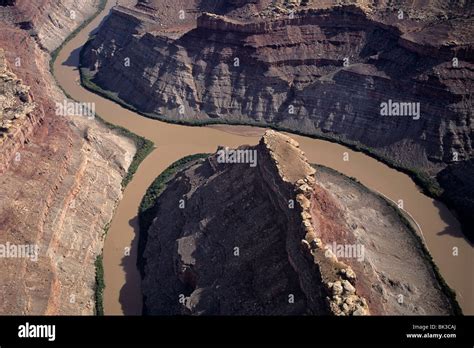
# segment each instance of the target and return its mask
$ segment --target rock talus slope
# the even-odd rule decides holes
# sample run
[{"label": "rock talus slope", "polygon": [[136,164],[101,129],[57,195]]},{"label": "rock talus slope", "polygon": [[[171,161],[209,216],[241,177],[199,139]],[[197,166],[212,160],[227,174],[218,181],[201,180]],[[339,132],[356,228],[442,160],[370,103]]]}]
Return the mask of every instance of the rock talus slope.
[{"label": "rock talus slope", "polygon": [[[157,214],[147,234],[144,256],[145,262],[142,289],[147,314],[242,315],[332,314],[339,315],[398,314],[448,314],[455,311],[435,277],[432,266],[424,256],[422,248],[412,233],[387,206],[378,217],[364,217],[367,212],[349,213],[335,196],[316,180],[315,171],[308,163],[298,144],[289,137],[273,131],[267,131],[258,146],[252,147],[244,146],[237,149],[242,155],[252,153],[257,157],[256,165],[220,160],[223,149],[208,158],[177,173],[155,203]],[[360,253],[356,255],[341,254],[334,244],[356,248]],[[405,300],[403,306],[396,301],[399,294],[404,294]],[[413,275],[406,269],[413,269]]]}]

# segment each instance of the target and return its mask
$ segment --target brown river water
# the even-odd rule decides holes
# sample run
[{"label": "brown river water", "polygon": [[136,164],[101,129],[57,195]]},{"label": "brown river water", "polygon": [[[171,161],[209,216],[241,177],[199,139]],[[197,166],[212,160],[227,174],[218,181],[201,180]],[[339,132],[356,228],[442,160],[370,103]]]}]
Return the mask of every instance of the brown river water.
[{"label": "brown river water", "polygon": [[[206,152],[214,152],[219,144],[233,147],[243,144],[256,144],[264,130],[245,126],[228,126],[194,127],[170,124],[146,118],[124,108],[81,87],[79,79],[78,58],[80,48],[87,40],[91,31],[97,28],[116,1],[109,0],[105,10],[62,49],[54,65],[55,75],[60,85],[71,97],[78,101],[95,103],[97,114],[109,122],[123,127],[154,142],[156,148],[141,164],[134,177],[125,190],[109,229],[104,246],[104,268],[105,276],[104,309],[106,315],[141,315],[142,303],[139,273],[136,264],[138,236],[137,211],[141,200],[152,181],[167,167],[175,161],[187,155]],[[459,302],[465,314],[474,314],[474,281],[472,271],[474,260],[474,249],[461,234],[459,222],[443,204],[424,195],[409,176],[393,169],[369,156],[335,143],[293,135],[311,162],[325,165],[357,179],[366,186],[383,194],[394,201],[403,199],[405,210],[414,218],[421,229],[427,246],[447,283],[456,291]],[[130,256],[125,256],[124,249],[131,246]],[[458,248],[458,256],[453,256],[453,246]],[[349,154],[349,161],[343,161],[344,152]]]}]

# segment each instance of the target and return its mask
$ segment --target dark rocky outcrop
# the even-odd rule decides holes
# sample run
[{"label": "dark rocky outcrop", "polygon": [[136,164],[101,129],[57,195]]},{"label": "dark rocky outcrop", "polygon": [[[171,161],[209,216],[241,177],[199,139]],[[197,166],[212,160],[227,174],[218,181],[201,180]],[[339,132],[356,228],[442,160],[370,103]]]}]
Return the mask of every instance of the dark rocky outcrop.
[{"label": "dark rocky outcrop", "polygon": [[465,226],[464,227],[468,233],[465,233],[471,242],[474,243],[474,166],[474,159],[463,161],[450,166],[438,173],[437,178],[443,190],[442,198],[453,208],[454,208],[459,218]]},{"label": "dark rocky outcrop", "polygon": [[4,6],[3,7],[7,6],[11,6],[15,5],[15,1],[17,0],[1,0],[0,2],[0,6]]},{"label": "dark rocky outcrop", "polygon": [[[158,315],[190,314],[195,315],[311,315],[424,314],[453,314],[454,309],[435,277],[432,266],[424,256],[423,249],[392,208],[378,198],[373,198],[374,203],[361,216],[343,209],[340,202],[315,179],[315,171],[308,163],[298,144],[287,136],[268,130],[257,147],[242,146],[239,151],[255,151],[257,160],[256,167],[245,163],[222,163],[219,151],[205,160],[191,165],[174,176],[156,201],[156,216],[147,234],[144,256],[145,263],[142,286],[146,313]],[[329,250],[333,243],[355,246],[365,245],[365,254],[359,259],[348,257],[343,260],[336,249]],[[401,293],[405,298],[403,304],[396,302]],[[380,214],[373,216],[374,209],[380,209]]]}]

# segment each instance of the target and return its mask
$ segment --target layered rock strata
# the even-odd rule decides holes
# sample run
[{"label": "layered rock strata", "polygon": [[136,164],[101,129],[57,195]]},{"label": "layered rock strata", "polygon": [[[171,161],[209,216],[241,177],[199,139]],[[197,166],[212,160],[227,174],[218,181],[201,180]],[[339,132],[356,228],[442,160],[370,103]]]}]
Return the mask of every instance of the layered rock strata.
[{"label": "layered rock strata", "polygon": [[[8,125],[0,137],[0,280],[0,314],[56,315],[94,314],[95,260],[102,250],[104,238],[104,229],[111,220],[115,207],[122,196],[122,181],[136,151],[134,142],[108,129],[98,121],[81,116],[61,116],[56,111],[56,103],[70,102],[59,89],[49,71],[49,55],[29,30],[5,20],[0,25],[0,46],[3,50],[5,58],[0,65],[0,96],[2,111],[1,122]],[[64,13],[57,6],[65,2],[42,1],[50,9],[35,17],[60,18]],[[21,9],[19,0],[18,5],[0,8],[2,16],[14,19]],[[43,34],[57,41],[49,47],[57,46],[72,27],[61,27],[61,35]],[[68,9],[80,11],[80,7],[93,2],[69,2]]]},{"label": "layered rock strata", "polygon": [[[152,1],[146,18],[141,7],[116,7],[85,53],[83,63],[93,74],[95,83],[145,113],[173,120],[239,122],[269,124],[311,134],[323,133],[352,142],[361,143],[379,153],[407,166],[434,170],[442,162],[451,163],[455,152],[459,161],[472,157],[472,89],[473,47],[468,32],[473,31],[472,6],[465,4],[463,8],[449,7],[433,2],[423,10],[421,6],[411,10],[399,4],[405,17],[398,19],[396,10],[362,1],[355,5],[342,6],[329,2],[323,5],[283,2],[272,7],[263,1],[229,5],[202,1],[195,7],[176,4],[166,7]],[[381,103],[390,101],[419,103],[420,114],[401,117],[381,115]],[[187,14],[180,20],[180,7]],[[447,30],[449,22],[454,29]],[[441,21],[437,16],[447,17]]]},{"label": "layered rock strata", "polygon": [[101,0],[84,0],[80,1],[70,0],[38,0],[34,1],[26,0],[14,0],[10,6],[4,9],[0,8],[0,20],[2,23],[17,27],[28,32],[31,37],[35,38],[40,47],[52,52],[63,42],[66,37],[78,27],[88,18],[96,12]]},{"label": "layered rock strata", "polygon": [[0,147],[2,150],[0,154],[0,173],[5,171],[10,161],[19,149],[28,138],[41,119],[41,114],[37,112],[33,112],[36,106],[32,99],[29,87],[23,84],[23,82],[8,68],[4,50],[0,48]]}]

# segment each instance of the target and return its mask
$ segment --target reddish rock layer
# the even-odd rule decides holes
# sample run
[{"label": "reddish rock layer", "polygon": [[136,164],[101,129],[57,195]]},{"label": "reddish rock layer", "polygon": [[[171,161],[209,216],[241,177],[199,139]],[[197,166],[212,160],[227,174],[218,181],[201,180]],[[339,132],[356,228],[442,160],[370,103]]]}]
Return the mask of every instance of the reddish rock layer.
[{"label": "reddish rock layer", "polygon": [[[35,105],[34,109],[23,117],[16,118],[13,127],[1,144],[0,205],[0,247],[11,245],[15,247],[31,245],[38,248],[37,258],[5,256],[0,258],[0,276],[2,283],[0,294],[0,314],[94,314],[95,260],[102,250],[104,235],[104,227],[110,222],[114,209],[122,194],[121,182],[136,150],[133,142],[114,133],[98,122],[80,117],[67,117],[56,114],[56,102],[62,103],[67,99],[59,89],[49,71],[49,56],[38,44],[28,31],[2,20],[0,34],[0,46],[4,51],[8,64],[7,75],[21,87],[20,91],[29,89],[29,96]],[[59,1],[42,1],[44,5],[53,10],[40,14],[53,18],[62,16],[63,12],[54,12]],[[4,89],[0,93],[4,105],[14,105],[15,96]],[[14,7],[1,8],[1,14],[15,16],[21,9]],[[62,27],[65,36],[70,28]],[[68,9],[81,10],[72,5]]]}]

